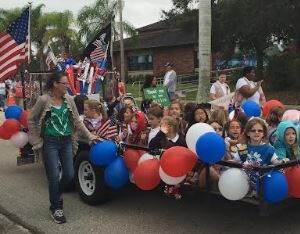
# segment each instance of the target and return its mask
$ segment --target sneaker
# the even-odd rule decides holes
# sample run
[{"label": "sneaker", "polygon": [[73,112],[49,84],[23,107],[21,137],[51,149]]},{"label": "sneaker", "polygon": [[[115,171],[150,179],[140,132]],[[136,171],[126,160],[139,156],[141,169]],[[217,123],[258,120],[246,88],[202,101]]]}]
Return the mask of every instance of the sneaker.
[{"label": "sneaker", "polygon": [[53,219],[55,223],[61,224],[66,222],[66,218],[65,217],[62,209],[58,209],[56,210],[52,212],[51,211],[51,216]]}]

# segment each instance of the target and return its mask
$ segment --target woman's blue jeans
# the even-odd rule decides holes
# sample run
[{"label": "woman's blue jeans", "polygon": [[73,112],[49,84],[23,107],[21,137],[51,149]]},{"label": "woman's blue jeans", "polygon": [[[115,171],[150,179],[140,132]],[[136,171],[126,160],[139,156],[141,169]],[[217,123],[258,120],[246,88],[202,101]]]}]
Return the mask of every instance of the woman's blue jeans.
[{"label": "woman's blue jeans", "polygon": [[[71,138],[57,137],[52,137],[44,136],[43,154],[46,173],[48,179],[49,191],[50,206],[50,210],[62,209],[62,192],[65,186],[68,186],[73,180],[74,176],[73,157],[72,146],[72,142]],[[60,182],[59,173],[60,173],[59,166],[59,162],[61,163],[62,175],[62,179]]]}]

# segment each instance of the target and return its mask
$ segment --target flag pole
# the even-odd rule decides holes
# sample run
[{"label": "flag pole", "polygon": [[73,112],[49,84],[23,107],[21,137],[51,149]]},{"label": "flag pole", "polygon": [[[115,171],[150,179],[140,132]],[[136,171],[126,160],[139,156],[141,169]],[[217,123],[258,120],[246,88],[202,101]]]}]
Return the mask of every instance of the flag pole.
[{"label": "flag pole", "polygon": [[111,69],[115,68],[114,67],[113,51],[113,42],[114,42],[113,40],[114,36],[113,23],[115,17],[113,14],[111,21],[111,38],[110,43],[111,41],[110,45],[110,49],[111,63]]},{"label": "flag pole", "polygon": [[31,62],[31,12],[32,2],[28,2],[29,6],[29,12],[28,27],[28,64],[32,63]]},{"label": "flag pole", "polygon": [[118,0],[119,13],[120,25],[120,55],[121,73],[121,78],[124,83],[125,83],[125,60],[124,49],[123,32],[123,21],[122,16],[123,4],[122,0]]}]

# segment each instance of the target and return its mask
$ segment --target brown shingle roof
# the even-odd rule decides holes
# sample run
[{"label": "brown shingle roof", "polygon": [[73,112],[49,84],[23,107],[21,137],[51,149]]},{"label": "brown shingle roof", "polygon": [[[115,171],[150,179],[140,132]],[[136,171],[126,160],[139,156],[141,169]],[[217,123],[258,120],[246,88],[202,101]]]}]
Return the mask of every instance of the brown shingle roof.
[{"label": "brown shingle roof", "polygon": [[[128,38],[124,40],[124,47],[126,51],[131,50],[151,48],[164,47],[184,45],[194,44],[198,44],[198,36],[197,29],[191,23],[190,27],[183,27],[177,26],[168,20],[164,20],[142,27],[136,30],[139,32],[137,43],[132,38]],[[114,42],[114,51],[118,51],[120,50],[118,42]]]}]

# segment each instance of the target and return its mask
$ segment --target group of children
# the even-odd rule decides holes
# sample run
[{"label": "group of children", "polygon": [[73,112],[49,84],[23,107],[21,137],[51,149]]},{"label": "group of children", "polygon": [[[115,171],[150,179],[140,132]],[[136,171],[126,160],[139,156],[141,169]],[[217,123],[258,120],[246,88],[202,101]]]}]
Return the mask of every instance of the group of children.
[{"label": "group of children", "polygon": [[[151,149],[167,149],[173,146],[180,146],[187,147],[185,135],[190,127],[196,123],[206,123],[212,126],[218,135],[223,137],[228,150],[222,159],[242,163],[247,170],[254,166],[259,166],[282,163],[300,158],[299,133],[298,124],[293,122],[281,121],[284,110],[280,107],[273,107],[268,115],[265,119],[254,117],[248,119],[244,113],[240,111],[230,120],[227,111],[223,109],[211,110],[210,104],[204,104],[188,103],[185,105],[179,100],[173,100],[166,111],[161,105],[153,102],[145,112],[139,111],[133,98],[129,97],[115,98],[110,97],[106,98],[105,102],[101,102],[94,100],[86,100],[82,97],[75,97],[75,102],[86,126],[89,130],[103,139],[119,141],[134,145],[147,146]],[[186,184],[196,184],[200,186],[205,186],[205,166],[199,161],[194,170],[189,174],[184,182]],[[221,173],[226,169],[213,164],[210,168],[210,174],[213,182],[217,182]],[[180,198],[178,188],[174,194],[168,188],[165,192],[169,195],[175,195],[176,198]],[[255,188],[255,184],[257,180],[257,176],[250,175],[252,187]]]}]

